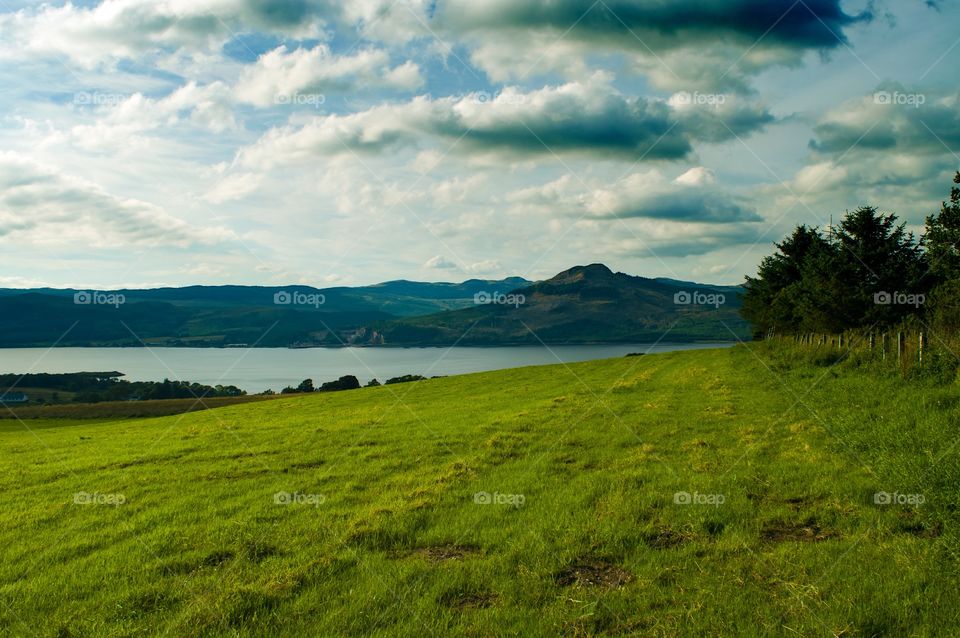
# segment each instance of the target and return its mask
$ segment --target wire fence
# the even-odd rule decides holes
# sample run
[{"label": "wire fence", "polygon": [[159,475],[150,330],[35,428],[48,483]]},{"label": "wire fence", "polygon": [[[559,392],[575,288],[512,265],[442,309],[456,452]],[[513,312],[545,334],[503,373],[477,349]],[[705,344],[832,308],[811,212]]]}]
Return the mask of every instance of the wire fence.
[{"label": "wire fence", "polygon": [[801,353],[818,355],[835,360],[846,358],[865,363],[869,362],[898,370],[905,376],[928,370],[945,371],[956,371],[960,363],[960,333],[940,331],[926,329],[904,329],[861,331],[848,331],[834,334],[822,333],[805,333],[788,335],[768,334],[764,340]]}]

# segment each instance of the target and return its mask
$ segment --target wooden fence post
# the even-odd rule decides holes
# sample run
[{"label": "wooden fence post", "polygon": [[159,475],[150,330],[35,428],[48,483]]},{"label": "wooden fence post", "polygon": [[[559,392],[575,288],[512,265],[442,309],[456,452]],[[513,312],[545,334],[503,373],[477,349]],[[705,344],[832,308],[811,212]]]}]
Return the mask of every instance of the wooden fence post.
[{"label": "wooden fence post", "polygon": [[902,358],[904,353],[905,341],[905,336],[902,331],[898,333],[898,338],[897,336],[898,343],[897,347],[898,355],[898,363]]},{"label": "wooden fence post", "polygon": [[925,334],[921,331],[919,335],[918,348],[919,355],[918,356],[918,365],[922,366],[923,360],[923,354],[925,342]]}]

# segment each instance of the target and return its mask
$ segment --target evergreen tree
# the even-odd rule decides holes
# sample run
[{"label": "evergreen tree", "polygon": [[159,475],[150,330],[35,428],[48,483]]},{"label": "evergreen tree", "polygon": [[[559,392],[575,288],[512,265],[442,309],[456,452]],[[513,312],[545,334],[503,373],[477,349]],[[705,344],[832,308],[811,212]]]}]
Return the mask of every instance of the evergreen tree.
[{"label": "evergreen tree", "polygon": [[[931,272],[942,281],[953,279],[960,279],[960,188],[953,186],[951,190],[949,203],[944,201],[938,216],[931,215],[926,218],[924,244],[926,249]],[[960,184],[960,170],[953,179],[954,184]]]},{"label": "evergreen tree", "polygon": [[839,332],[850,329],[894,324],[919,311],[918,306],[899,302],[903,295],[925,294],[930,286],[925,277],[927,269],[922,248],[893,214],[882,214],[872,207],[861,207],[845,216],[826,238],[816,229],[798,226],[789,237],[777,245],[777,252],[761,261],[757,278],[747,278],[742,313],[753,325],[756,337],[771,331],[783,334],[802,332]]},{"label": "evergreen tree", "polygon": [[800,326],[801,318],[796,311],[805,263],[831,248],[816,229],[801,225],[796,227],[791,235],[776,245],[778,251],[773,255],[764,258],[759,266],[757,278],[747,277],[741,314],[753,324],[755,336],[761,336],[769,331],[784,333],[795,332]]},{"label": "evergreen tree", "polygon": [[[952,331],[960,329],[960,188],[953,186],[950,193],[949,202],[943,202],[939,214],[928,216],[926,220],[924,241],[931,275],[937,283],[927,302],[928,316],[934,327]],[[960,184],[960,170],[953,179],[954,184]]]},{"label": "evergreen tree", "polygon": [[819,281],[813,279],[811,293],[822,288],[825,304],[837,317],[833,329],[862,328],[874,325],[893,325],[918,308],[901,303],[884,303],[896,293],[915,294],[923,292],[921,280],[926,270],[921,249],[911,234],[906,232],[904,222],[898,225],[896,216],[880,214],[875,207],[865,206],[847,214],[840,222],[832,240],[835,244],[834,258],[830,273],[820,273]]}]

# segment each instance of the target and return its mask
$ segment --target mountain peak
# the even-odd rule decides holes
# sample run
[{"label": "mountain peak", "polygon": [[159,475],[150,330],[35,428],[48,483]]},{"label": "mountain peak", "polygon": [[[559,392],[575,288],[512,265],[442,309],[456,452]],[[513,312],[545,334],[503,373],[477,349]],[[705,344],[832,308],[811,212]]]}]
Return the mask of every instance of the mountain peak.
[{"label": "mountain peak", "polygon": [[599,274],[608,275],[613,274],[613,271],[605,265],[601,263],[595,263],[584,266],[577,266],[570,270],[579,270],[587,274]]},{"label": "mountain peak", "polygon": [[605,264],[598,263],[575,266],[554,276],[550,281],[556,283],[580,281],[588,281],[607,280],[615,275]]}]

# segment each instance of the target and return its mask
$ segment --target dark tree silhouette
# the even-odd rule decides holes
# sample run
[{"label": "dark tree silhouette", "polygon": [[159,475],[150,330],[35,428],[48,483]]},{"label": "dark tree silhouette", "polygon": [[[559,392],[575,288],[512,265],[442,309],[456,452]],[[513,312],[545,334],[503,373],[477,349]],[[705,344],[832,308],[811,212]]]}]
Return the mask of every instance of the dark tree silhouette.
[{"label": "dark tree silhouette", "polygon": [[801,225],[795,228],[791,235],[776,245],[778,251],[773,255],[764,258],[759,266],[757,278],[747,277],[741,314],[753,324],[755,336],[761,336],[769,331],[782,332],[794,332],[800,328],[802,318],[796,312],[805,263],[814,256],[829,251],[830,247],[816,229]]},{"label": "dark tree silhouette", "polygon": [[[931,215],[926,218],[924,242],[930,265],[931,272],[941,280],[960,279],[960,188],[955,186],[951,188],[949,203],[944,201],[938,215]],[[960,184],[960,170],[953,179],[954,184]]]},{"label": "dark tree silhouette", "polygon": [[839,332],[843,330],[893,325],[922,310],[919,305],[900,302],[907,295],[926,295],[932,282],[923,248],[893,214],[883,214],[873,207],[866,206],[849,213],[825,237],[818,229],[799,226],[783,242],[776,244],[777,253],[762,259],[756,278],[747,277],[742,314],[752,323],[755,336],[762,336],[770,332],[785,334],[801,332]]}]

